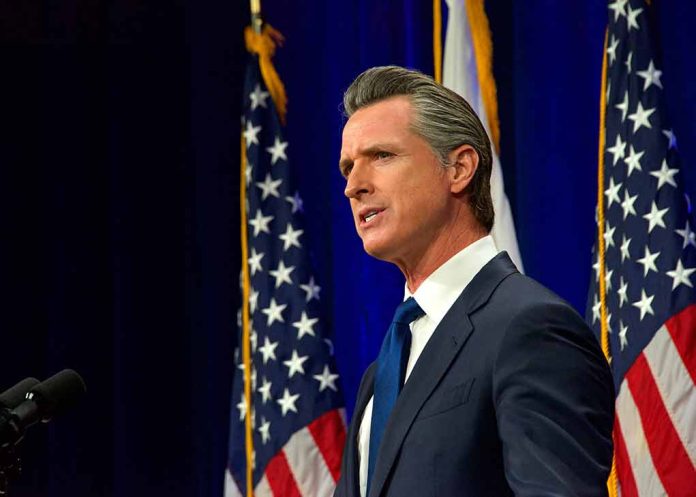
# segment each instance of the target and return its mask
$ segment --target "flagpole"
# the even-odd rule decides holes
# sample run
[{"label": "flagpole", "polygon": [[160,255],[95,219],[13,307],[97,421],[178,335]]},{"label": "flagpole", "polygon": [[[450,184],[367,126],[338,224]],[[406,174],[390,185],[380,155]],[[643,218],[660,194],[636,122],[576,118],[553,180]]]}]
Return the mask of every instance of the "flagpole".
[{"label": "flagpole", "polygon": [[252,27],[257,34],[261,34],[262,29],[261,6],[261,0],[250,0],[251,19],[251,23]]},{"label": "flagpole", "polygon": [[434,68],[434,80],[438,83],[442,84],[442,11],[441,0],[433,0],[433,46]]},{"label": "flagpole", "polygon": [[[242,322],[242,341],[241,346],[244,368],[244,397],[246,406],[245,427],[246,482],[246,497],[254,497],[253,473],[254,465],[254,451],[252,418],[253,408],[252,404],[251,379],[252,368],[251,362],[250,325],[249,307],[250,289],[250,280],[248,264],[248,248],[246,198],[246,141],[242,135],[241,151],[242,157],[240,168],[241,183],[240,188],[241,226],[243,289]],[[260,36],[262,27],[261,8],[260,0],[250,0],[251,22],[252,29]]]}]

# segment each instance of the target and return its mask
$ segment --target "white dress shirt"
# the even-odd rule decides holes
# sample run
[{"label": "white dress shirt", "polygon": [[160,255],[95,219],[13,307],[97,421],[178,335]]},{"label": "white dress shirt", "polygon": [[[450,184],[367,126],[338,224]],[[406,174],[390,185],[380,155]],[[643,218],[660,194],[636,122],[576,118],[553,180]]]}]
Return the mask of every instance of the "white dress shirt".
[{"label": "white dress shirt", "polygon": [[[404,300],[412,296],[426,314],[411,323],[411,343],[405,378],[407,380],[419,357],[436,328],[465,288],[475,276],[498,252],[492,237],[489,235],[473,243],[457,253],[424,280],[414,294],[411,294],[406,285]],[[370,432],[373,403],[373,396],[364,410],[358,434],[359,482],[361,496],[366,497]]]}]

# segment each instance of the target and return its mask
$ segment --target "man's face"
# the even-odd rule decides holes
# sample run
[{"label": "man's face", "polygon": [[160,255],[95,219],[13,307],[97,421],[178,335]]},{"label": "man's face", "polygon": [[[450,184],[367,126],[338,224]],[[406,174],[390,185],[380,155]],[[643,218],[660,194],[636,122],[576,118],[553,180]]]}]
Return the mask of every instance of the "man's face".
[{"label": "man's face", "polygon": [[430,250],[436,249],[451,216],[451,198],[448,174],[426,141],[409,129],[413,111],[407,97],[394,97],[363,108],[354,113],[344,127],[340,164],[341,170],[347,181],[344,194],[349,198],[356,228],[366,251],[377,258],[398,264],[401,268],[416,264]]}]

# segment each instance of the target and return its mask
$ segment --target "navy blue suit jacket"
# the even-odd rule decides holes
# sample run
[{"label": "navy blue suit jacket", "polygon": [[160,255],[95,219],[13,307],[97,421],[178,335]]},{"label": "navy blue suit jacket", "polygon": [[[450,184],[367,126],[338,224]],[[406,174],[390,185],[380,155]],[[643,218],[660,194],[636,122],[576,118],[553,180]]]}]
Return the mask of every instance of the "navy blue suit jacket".
[{"label": "navy blue suit jacket", "polygon": [[[505,252],[491,260],[470,283],[440,323],[419,358],[396,403],[386,427],[368,497],[531,496],[606,496],[606,482],[611,465],[614,392],[610,371],[596,339],[579,315],[563,300],[533,280],[519,273]],[[355,412],[349,430],[336,497],[359,497],[357,435],[364,408],[373,394],[374,362],[367,370],[360,385]]]}]

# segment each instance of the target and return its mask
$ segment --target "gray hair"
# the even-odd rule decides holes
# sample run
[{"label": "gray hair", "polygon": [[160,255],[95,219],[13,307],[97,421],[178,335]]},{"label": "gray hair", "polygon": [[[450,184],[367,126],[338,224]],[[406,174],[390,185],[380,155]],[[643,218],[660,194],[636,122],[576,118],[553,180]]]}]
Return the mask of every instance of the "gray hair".
[{"label": "gray hair", "polygon": [[476,218],[483,227],[490,231],[493,225],[494,213],[490,189],[490,179],[492,168],[492,155],[490,141],[480,120],[470,105],[460,95],[438,84],[430,77],[418,71],[410,70],[397,66],[382,66],[371,68],[358,75],[344,94],[343,103],[345,115],[349,118],[359,109],[389,98],[400,96],[408,97],[414,110],[414,116],[410,126],[413,132],[424,138],[444,166],[450,166],[448,158],[451,151],[464,144],[470,145],[478,153],[479,161],[477,171],[467,189],[470,199],[470,204]]}]

